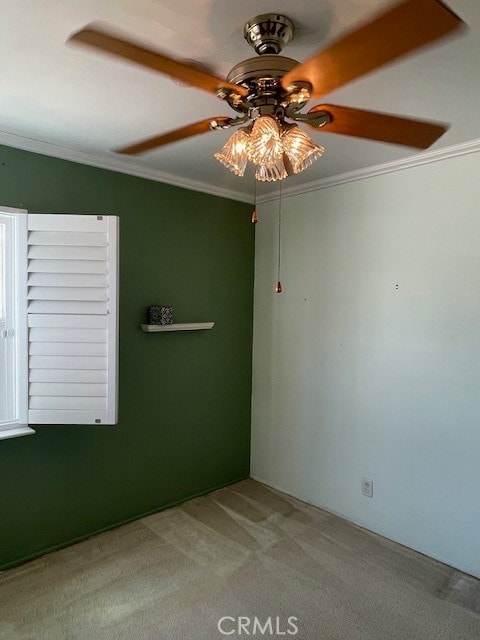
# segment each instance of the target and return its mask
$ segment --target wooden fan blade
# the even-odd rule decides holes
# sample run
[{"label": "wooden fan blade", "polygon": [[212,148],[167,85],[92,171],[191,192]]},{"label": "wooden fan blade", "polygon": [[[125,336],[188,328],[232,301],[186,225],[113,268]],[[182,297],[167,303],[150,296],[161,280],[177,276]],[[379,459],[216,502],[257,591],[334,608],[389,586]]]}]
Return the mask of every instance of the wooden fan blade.
[{"label": "wooden fan blade", "polygon": [[214,120],[219,124],[227,124],[232,119],[222,116],[199,121],[178,129],[156,136],[144,140],[139,142],[116,150],[117,153],[129,155],[134,155],[186,138],[207,132],[212,130],[210,125]]},{"label": "wooden fan blade", "polygon": [[127,40],[109,34],[103,30],[91,25],[70,36],[69,41],[78,44],[85,45],[154,70],[211,93],[216,93],[217,89],[224,88],[244,96],[248,95],[248,90],[244,87],[230,83],[204,71],[171,58],[157,51],[151,50]]},{"label": "wooden fan blade", "polygon": [[404,118],[382,113],[326,104],[313,107],[308,113],[314,113],[320,111],[327,111],[331,116],[333,121],[319,128],[313,127],[317,130],[390,143],[425,149],[432,145],[449,127],[443,124]]},{"label": "wooden fan blade", "polygon": [[311,99],[318,98],[336,89],[361,76],[465,26],[462,20],[439,0],[406,0],[373,20],[348,34],[324,50],[319,52],[287,73],[282,79],[282,86],[288,90],[293,83],[307,80],[312,86]]}]

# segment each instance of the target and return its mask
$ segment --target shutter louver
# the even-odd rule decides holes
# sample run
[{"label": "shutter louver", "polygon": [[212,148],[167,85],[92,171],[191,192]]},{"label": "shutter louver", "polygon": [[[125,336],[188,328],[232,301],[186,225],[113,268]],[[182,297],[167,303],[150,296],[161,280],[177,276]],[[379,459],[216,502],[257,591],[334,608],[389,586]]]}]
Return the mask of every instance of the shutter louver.
[{"label": "shutter louver", "polygon": [[115,424],[117,420],[117,240],[118,218],[114,216],[28,214],[28,303],[29,353],[29,424]]}]

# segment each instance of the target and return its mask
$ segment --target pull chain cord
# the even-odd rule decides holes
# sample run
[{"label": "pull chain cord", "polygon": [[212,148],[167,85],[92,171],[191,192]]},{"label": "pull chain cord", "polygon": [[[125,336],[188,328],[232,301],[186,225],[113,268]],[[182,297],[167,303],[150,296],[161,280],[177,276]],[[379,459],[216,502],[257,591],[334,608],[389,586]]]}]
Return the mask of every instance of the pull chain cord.
[{"label": "pull chain cord", "polygon": [[257,209],[257,187],[255,175],[254,173],[254,209],[251,218],[251,222],[255,225],[258,221],[258,217],[256,209]]},{"label": "pull chain cord", "polygon": [[279,194],[278,217],[278,242],[277,275],[277,282],[275,290],[276,293],[282,293],[282,285],[280,280],[281,266],[281,225],[282,219],[281,215],[282,213],[281,207],[282,203],[282,183],[280,180],[279,185]]}]

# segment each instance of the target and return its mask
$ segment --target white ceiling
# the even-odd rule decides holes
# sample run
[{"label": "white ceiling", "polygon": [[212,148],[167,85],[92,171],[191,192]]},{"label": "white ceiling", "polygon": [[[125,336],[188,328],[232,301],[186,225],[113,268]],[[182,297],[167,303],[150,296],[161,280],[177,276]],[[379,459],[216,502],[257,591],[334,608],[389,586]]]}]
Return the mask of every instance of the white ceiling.
[{"label": "white ceiling", "polygon": [[[234,64],[255,54],[243,38],[243,23],[258,13],[273,11],[286,13],[296,24],[296,36],[283,54],[301,61],[383,7],[396,4],[390,0],[240,0],[13,0],[0,0],[0,77],[1,81],[0,132],[51,144],[59,147],[59,155],[68,156],[65,149],[84,153],[103,162],[125,163],[125,169],[172,175],[177,182],[204,184],[206,190],[226,189],[250,199],[253,180],[237,178],[215,160],[212,154],[224,144],[229,132],[214,132],[167,146],[137,158],[122,158],[109,150],[207,117],[235,114],[217,98],[194,88],[178,87],[172,80],[140,67],[64,44],[70,34],[91,22],[107,23],[119,32],[180,58],[200,61],[218,75],[225,76]],[[452,123],[451,128],[432,148],[438,149],[480,138],[478,71],[480,56],[480,0],[447,0],[447,4],[471,27],[468,33],[445,41],[350,84],[321,101]],[[318,132],[311,135],[327,148],[324,157],[299,176],[289,178],[285,186],[296,187],[316,180],[415,155],[412,149]],[[277,190],[277,186],[261,185],[259,193]],[[1,142],[22,141],[0,133]]]}]

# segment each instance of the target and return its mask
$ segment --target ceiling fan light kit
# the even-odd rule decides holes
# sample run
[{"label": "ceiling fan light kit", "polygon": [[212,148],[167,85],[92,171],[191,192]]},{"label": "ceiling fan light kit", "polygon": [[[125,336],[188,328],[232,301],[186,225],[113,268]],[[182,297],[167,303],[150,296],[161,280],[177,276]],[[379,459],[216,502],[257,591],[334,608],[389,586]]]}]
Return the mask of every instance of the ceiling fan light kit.
[{"label": "ceiling fan light kit", "polygon": [[303,64],[279,54],[294,36],[294,24],[287,16],[275,13],[262,14],[248,21],[244,28],[244,37],[259,55],[236,64],[224,80],[196,66],[176,60],[164,54],[111,34],[92,25],[70,36],[70,42],[89,47],[151,69],[213,94],[229,104],[240,115],[235,118],[220,116],[203,120],[119,149],[118,153],[133,155],[212,130],[240,126],[215,157],[236,175],[242,177],[249,161],[254,165],[256,180],[269,182],[283,179],[304,170],[323,154],[325,148],[316,144],[297,123],[302,123],[316,130],[424,149],[428,148],[448,129],[448,125],[336,105],[315,105],[307,112],[302,112],[308,101],[319,98],[366,74],[465,27],[464,23],[440,0],[404,0],[312,55]]},{"label": "ceiling fan light kit", "polygon": [[283,179],[295,173],[299,173],[307,168],[324,153],[324,148],[318,145],[301,129],[295,124],[280,123],[268,114],[255,119],[252,126],[239,129],[231,136],[220,152],[215,153],[215,157],[237,176],[243,177],[248,161],[252,162],[255,167],[255,176],[257,180],[270,182]]}]

